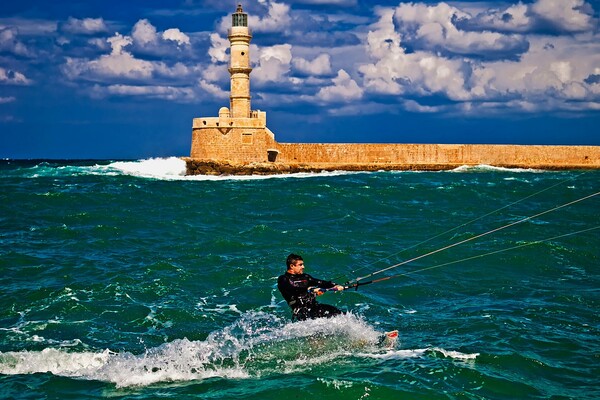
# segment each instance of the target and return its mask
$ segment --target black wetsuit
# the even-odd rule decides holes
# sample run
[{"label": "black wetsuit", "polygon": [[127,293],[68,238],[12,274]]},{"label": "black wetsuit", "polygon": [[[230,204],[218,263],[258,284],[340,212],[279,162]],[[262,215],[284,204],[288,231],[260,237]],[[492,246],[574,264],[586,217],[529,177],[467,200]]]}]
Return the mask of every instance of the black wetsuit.
[{"label": "black wetsuit", "polygon": [[328,289],[337,285],[335,283],[314,278],[307,274],[291,274],[287,272],[283,275],[279,276],[278,281],[278,288],[284,298],[292,310],[292,318],[295,320],[301,320],[312,319],[322,317],[331,317],[342,313],[342,311],[333,306],[325,304],[321,304],[316,301],[316,295],[306,290],[310,287],[316,287]]}]

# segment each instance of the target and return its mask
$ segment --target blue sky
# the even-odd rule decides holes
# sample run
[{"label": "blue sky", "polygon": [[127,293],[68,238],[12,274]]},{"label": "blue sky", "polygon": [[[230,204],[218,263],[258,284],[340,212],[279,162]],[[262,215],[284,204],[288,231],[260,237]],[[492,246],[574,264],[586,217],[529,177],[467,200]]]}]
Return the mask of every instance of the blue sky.
[{"label": "blue sky", "polygon": [[[251,76],[252,108],[267,111],[267,124],[278,142],[477,143],[600,145],[600,65],[599,0],[575,0],[416,2],[345,0],[242,0],[254,36],[251,45],[252,72]],[[139,158],[189,155],[193,117],[217,116],[220,107],[229,105],[228,42],[225,34],[238,1],[225,0],[31,1],[4,1],[0,6],[0,158]]]}]

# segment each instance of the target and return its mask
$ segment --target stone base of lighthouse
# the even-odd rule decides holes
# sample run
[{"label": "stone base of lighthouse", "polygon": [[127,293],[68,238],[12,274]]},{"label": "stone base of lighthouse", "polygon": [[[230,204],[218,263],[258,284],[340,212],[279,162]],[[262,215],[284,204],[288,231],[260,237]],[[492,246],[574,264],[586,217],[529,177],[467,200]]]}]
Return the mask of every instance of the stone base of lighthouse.
[{"label": "stone base of lighthouse", "polygon": [[258,111],[252,111],[249,118],[231,118],[227,108],[223,107],[219,112],[219,117],[193,118],[191,151],[190,158],[195,159],[222,161],[228,161],[233,163],[264,162],[275,161],[277,154],[274,135],[266,126],[266,112]]}]

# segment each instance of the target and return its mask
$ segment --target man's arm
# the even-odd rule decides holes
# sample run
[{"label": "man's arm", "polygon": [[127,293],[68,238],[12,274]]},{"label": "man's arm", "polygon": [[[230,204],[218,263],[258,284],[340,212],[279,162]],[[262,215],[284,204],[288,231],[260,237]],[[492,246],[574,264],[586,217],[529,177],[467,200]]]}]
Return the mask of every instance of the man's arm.
[{"label": "man's arm", "polygon": [[320,288],[327,289],[336,288],[337,291],[341,291],[345,289],[342,285],[338,285],[331,281],[326,281],[319,279],[318,279],[311,277],[310,287],[315,286]]}]

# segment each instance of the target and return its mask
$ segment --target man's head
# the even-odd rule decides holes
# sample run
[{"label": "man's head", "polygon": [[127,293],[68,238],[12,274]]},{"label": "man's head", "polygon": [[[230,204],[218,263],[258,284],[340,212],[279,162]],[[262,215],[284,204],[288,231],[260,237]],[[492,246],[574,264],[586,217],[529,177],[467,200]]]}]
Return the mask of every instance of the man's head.
[{"label": "man's head", "polygon": [[287,271],[292,274],[302,274],[304,269],[304,263],[303,258],[299,255],[291,253],[287,258],[286,263],[287,267]]}]

